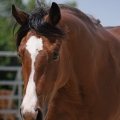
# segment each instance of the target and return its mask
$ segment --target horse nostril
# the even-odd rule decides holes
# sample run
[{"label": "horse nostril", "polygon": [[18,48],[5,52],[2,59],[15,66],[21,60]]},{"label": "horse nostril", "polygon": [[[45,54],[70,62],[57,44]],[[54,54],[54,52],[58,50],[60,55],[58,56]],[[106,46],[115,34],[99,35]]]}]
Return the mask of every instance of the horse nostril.
[{"label": "horse nostril", "polygon": [[38,112],[38,110],[36,108],[34,116],[35,120],[37,120]]},{"label": "horse nostril", "polygon": [[36,108],[36,110],[35,110],[37,113],[36,120],[42,120],[43,118],[42,112],[40,108]]},{"label": "horse nostril", "polygon": [[22,112],[22,108],[20,108],[20,113],[22,120],[24,117]]},{"label": "horse nostril", "polygon": [[22,108],[20,108],[20,114],[22,117]]}]

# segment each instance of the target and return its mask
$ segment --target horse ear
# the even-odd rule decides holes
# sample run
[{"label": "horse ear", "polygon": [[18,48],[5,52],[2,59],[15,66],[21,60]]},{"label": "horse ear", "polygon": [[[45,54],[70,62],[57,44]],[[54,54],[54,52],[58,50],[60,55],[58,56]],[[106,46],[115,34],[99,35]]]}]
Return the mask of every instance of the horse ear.
[{"label": "horse ear", "polygon": [[53,2],[50,9],[49,16],[49,21],[53,26],[54,24],[54,26],[58,24],[61,18],[61,15],[59,6],[54,2]]},{"label": "horse ear", "polygon": [[23,25],[28,19],[28,14],[18,9],[16,9],[16,8],[13,4],[12,6],[12,14],[15,19],[16,20],[18,24]]}]

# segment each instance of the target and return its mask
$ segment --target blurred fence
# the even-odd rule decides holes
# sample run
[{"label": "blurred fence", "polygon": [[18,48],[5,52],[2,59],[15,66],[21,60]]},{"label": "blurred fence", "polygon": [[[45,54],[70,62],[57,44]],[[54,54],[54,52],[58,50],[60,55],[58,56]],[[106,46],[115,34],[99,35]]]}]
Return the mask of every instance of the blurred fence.
[{"label": "blurred fence", "polygon": [[[23,83],[21,73],[21,67],[19,66],[0,66],[0,71],[8,71],[12,72],[14,71],[16,72],[15,79],[13,80],[1,80],[0,78],[0,86],[6,86],[4,85],[12,86],[12,90],[0,90],[0,106],[1,104],[0,111],[0,120],[2,119],[3,120],[20,120],[20,116],[19,109],[21,103],[22,93],[22,89]],[[0,57],[4,56],[5,57],[17,57],[17,53],[15,52],[0,52]],[[12,107],[16,104],[17,104],[16,108]]]}]

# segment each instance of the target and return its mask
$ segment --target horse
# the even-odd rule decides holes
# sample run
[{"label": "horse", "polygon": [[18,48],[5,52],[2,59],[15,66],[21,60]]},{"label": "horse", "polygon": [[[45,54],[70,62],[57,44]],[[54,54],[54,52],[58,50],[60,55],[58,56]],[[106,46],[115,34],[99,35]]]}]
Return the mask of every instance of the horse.
[{"label": "horse", "polygon": [[20,27],[16,33],[15,32],[16,37],[15,42],[16,46],[16,50],[21,61],[22,65],[22,71],[24,80],[24,84],[23,97],[20,108],[21,118],[23,120],[120,120],[120,36],[120,27],[103,27],[98,20],[92,18],[80,10],[76,8],[63,4],[58,4],[53,1],[50,7],[44,5],[38,0],[38,6],[30,13],[21,10],[13,5],[12,6],[12,14],[14,18]]}]

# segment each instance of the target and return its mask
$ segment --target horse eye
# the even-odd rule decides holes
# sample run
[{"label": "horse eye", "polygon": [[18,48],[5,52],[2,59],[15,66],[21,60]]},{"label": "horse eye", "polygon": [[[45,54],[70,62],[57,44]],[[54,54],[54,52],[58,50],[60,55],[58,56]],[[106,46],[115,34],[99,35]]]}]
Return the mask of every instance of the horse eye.
[{"label": "horse eye", "polygon": [[55,60],[59,57],[59,53],[58,52],[54,52],[53,56],[53,60]]}]

